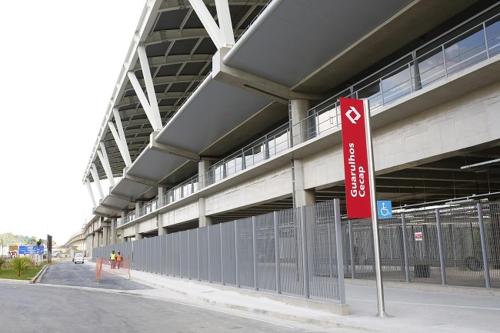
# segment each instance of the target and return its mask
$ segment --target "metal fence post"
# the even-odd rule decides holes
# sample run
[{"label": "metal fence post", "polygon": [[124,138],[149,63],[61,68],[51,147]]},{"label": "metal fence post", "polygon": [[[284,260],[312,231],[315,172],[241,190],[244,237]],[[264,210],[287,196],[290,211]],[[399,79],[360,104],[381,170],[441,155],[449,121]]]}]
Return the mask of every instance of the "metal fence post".
[{"label": "metal fence post", "polygon": [[191,280],[191,269],[190,271],[191,265],[191,260],[190,255],[191,251],[190,246],[190,232],[188,231],[186,231],[187,235],[187,271],[188,279]]},{"label": "metal fence post", "polygon": [[304,297],[309,298],[310,296],[309,274],[308,257],[307,243],[306,220],[306,211],[304,206],[299,207],[300,213],[301,227],[302,249],[303,273],[304,295]]},{"label": "metal fence post", "polygon": [[405,268],[405,280],[408,284],[410,281],[410,273],[409,266],[408,251],[407,247],[406,228],[406,221],[404,213],[402,213],[401,216],[401,226],[402,230],[403,246],[404,270]]},{"label": "metal fence post", "polygon": [[222,228],[222,224],[219,224],[220,245],[220,259],[221,281],[222,285],[225,285],[224,278],[224,273],[223,254],[223,237]]},{"label": "metal fence post", "polygon": [[478,220],[480,231],[481,248],[482,252],[483,264],[485,284],[485,288],[491,288],[490,273],[489,269],[488,254],[488,248],[487,239],[485,233],[483,217],[483,213],[482,206],[480,202],[478,202],[477,205],[478,216]]},{"label": "metal fence post", "polygon": [[253,216],[252,219],[252,243],[253,259],[253,263],[254,283],[254,287],[257,291],[258,289],[258,283],[257,264],[257,258],[256,253],[257,255],[256,246],[256,225],[255,216]]},{"label": "metal fence post", "polygon": [[207,247],[207,268],[208,282],[211,283],[211,279],[210,260],[211,255],[210,250],[210,232],[211,226],[207,226]]},{"label": "metal fence post", "polygon": [[278,214],[275,210],[275,212],[273,212],[274,234],[275,257],[275,279],[276,289],[277,293],[281,293],[281,286],[280,267],[279,234],[278,218]]},{"label": "metal fence post", "polygon": [[132,269],[135,269],[134,260],[134,242],[131,242],[131,265],[130,265]]},{"label": "metal fence post", "polygon": [[234,241],[235,265],[235,282],[237,287],[239,288],[240,286],[239,270],[238,255],[238,232],[237,228],[238,224],[238,220],[235,220],[234,223]]},{"label": "metal fence post", "polygon": [[342,233],[341,222],[340,207],[340,203],[339,199],[334,199],[334,210],[335,222],[336,244],[337,273],[338,291],[338,295],[341,305],[346,303],[345,295],[344,274],[343,252]]},{"label": "metal fence post", "polygon": [[348,224],[349,240],[349,244],[350,260],[351,278],[354,279],[355,279],[355,262],[353,246],[352,228],[352,224],[351,220],[348,220]]},{"label": "metal fence post", "polygon": [[198,281],[201,281],[200,276],[200,254],[199,237],[199,228],[196,229],[197,247],[197,277]]},{"label": "metal fence post", "polygon": [[445,261],[443,243],[442,241],[441,226],[440,218],[439,209],[435,209],[436,221],[437,232],[438,242],[438,248],[439,252],[440,268],[442,285],[446,285],[447,284],[446,279],[446,274]]}]

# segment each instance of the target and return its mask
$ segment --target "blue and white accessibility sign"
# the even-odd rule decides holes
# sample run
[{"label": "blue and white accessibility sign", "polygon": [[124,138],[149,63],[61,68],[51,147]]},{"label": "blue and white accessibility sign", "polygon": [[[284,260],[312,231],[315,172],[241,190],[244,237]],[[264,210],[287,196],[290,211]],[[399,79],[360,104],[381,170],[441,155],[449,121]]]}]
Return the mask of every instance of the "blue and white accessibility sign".
[{"label": "blue and white accessibility sign", "polygon": [[377,214],[379,219],[385,219],[392,218],[392,201],[388,200],[377,200]]}]

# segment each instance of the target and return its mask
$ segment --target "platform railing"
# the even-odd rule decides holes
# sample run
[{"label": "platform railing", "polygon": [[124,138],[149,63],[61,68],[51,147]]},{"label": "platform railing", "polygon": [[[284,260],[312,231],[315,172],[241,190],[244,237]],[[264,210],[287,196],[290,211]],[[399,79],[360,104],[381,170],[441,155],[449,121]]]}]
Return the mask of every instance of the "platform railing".
[{"label": "platform railing", "polygon": [[207,184],[210,185],[215,183],[253,166],[261,162],[273,157],[290,148],[289,129],[288,123],[280,126],[269,133],[261,137],[230,155],[210,166],[206,174]]},{"label": "platform railing", "polygon": [[[306,118],[292,127],[294,145],[313,138],[329,130],[340,128],[339,97],[350,97],[369,100],[370,107],[372,111],[396,102],[413,93],[441,80],[460,72],[500,54],[500,13],[497,13],[479,23],[472,25],[457,35],[456,31],[471,23],[466,22],[402,57],[331,97],[310,109]],[[500,4],[492,7],[497,11]],[[443,42],[437,44],[438,40]]]},{"label": "platform railing", "polygon": [[198,191],[199,187],[199,180],[197,174],[192,177],[186,180],[181,183],[170,189],[165,193],[163,202],[163,206],[179,200],[184,198]]}]

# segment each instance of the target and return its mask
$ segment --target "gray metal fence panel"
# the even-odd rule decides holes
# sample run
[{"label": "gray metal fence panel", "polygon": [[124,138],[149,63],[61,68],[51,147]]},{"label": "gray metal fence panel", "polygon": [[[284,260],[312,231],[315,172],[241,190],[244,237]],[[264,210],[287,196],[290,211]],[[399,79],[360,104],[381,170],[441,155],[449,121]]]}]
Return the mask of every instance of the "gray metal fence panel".
[{"label": "gray metal fence panel", "polygon": [[237,244],[237,250],[238,270],[239,284],[244,287],[254,288],[253,255],[253,244],[252,227],[251,218],[235,221]]},{"label": "gray metal fence panel", "polygon": [[443,240],[445,247],[445,255],[447,283],[457,285],[484,286],[484,276],[480,233],[477,207],[473,206],[465,206],[446,209],[441,209],[440,212],[442,226]]},{"label": "gray metal fence panel", "polygon": [[198,236],[199,240],[198,245],[199,245],[198,249],[199,269],[199,279],[205,281],[209,281],[209,264],[208,255],[209,251],[208,240],[208,227],[203,227],[198,229]]},{"label": "gray metal fence panel", "polygon": [[278,229],[278,251],[281,292],[287,294],[303,295],[303,273],[300,231],[300,225],[299,221],[300,217],[296,210],[292,209],[280,211],[275,214],[277,219]]},{"label": "gray metal fence panel", "polygon": [[307,243],[310,267],[309,272],[310,294],[312,297],[325,298],[336,298],[339,294],[337,287],[338,286],[337,279],[336,240],[334,217],[334,209],[333,202],[329,201],[305,208],[306,226]]},{"label": "gray metal fence panel", "polygon": [[119,244],[94,249],[93,254],[94,259],[100,256],[107,258],[112,250],[119,251],[126,257],[130,257],[133,269],[185,278],[192,278],[214,282],[304,296],[331,299],[339,299],[338,281],[337,252],[333,202],[325,202],[314,207],[291,209],[236,221]]},{"label": "gray metal fence panel", "polygon": [[190,279],[197,279],[198,277],[198,254],[199,250],[198,249],[197,230],[196,229],[187,231],[189,234],[188,241],[189,239],[189,274],[188,274]]},{"label": "gray metal fence panel", "polygon": [[208,227],[209,253],[209,282],[222,282],[221,265],[221,243],[220,224],[212,225]]},{"label": "gray metal fence panel", "polygon": [[500,288],[500,202],[482,204],[483,211],[485,232],[488,251],[487,252],[487,256],[490,280],[491,282],[491,287]]},{"label": "gray metal fence panel", "polygon": [[259,289],[272,290],[276,290],[275,259],[274,222],[272,213],[255,217],[256,233],[256,254],[258,283],[257,284]]},{"label": "gray metal fence panel", "polygon": [[235,244],[235,237],[234,222],[230,222],[226,223],[220,224],[221,232],[221,247],[222,269],[222,279],[224,284],[236,285],[236,267]]},{"label": "gray metal fence panel", "polygon": [[188,231],[178,232],[179,237],[180,245],[179,243],[180,253],[180,277],[184,277],[187,278],[189,274],[189,252],[188,235]]}]

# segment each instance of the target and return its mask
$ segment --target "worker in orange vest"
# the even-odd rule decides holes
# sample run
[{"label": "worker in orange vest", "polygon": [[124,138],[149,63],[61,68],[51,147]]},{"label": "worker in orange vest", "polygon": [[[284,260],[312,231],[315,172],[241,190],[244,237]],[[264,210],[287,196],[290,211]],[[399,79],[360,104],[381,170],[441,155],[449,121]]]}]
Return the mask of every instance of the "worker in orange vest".
[{"label": "worker in orange vest", "polygon": [[119,269],[121,265],[122,259],[123,261],[123,257],[122,257],[120,252],[118,250],[116,257],[115,256],[116,264],[117,268]]}]

